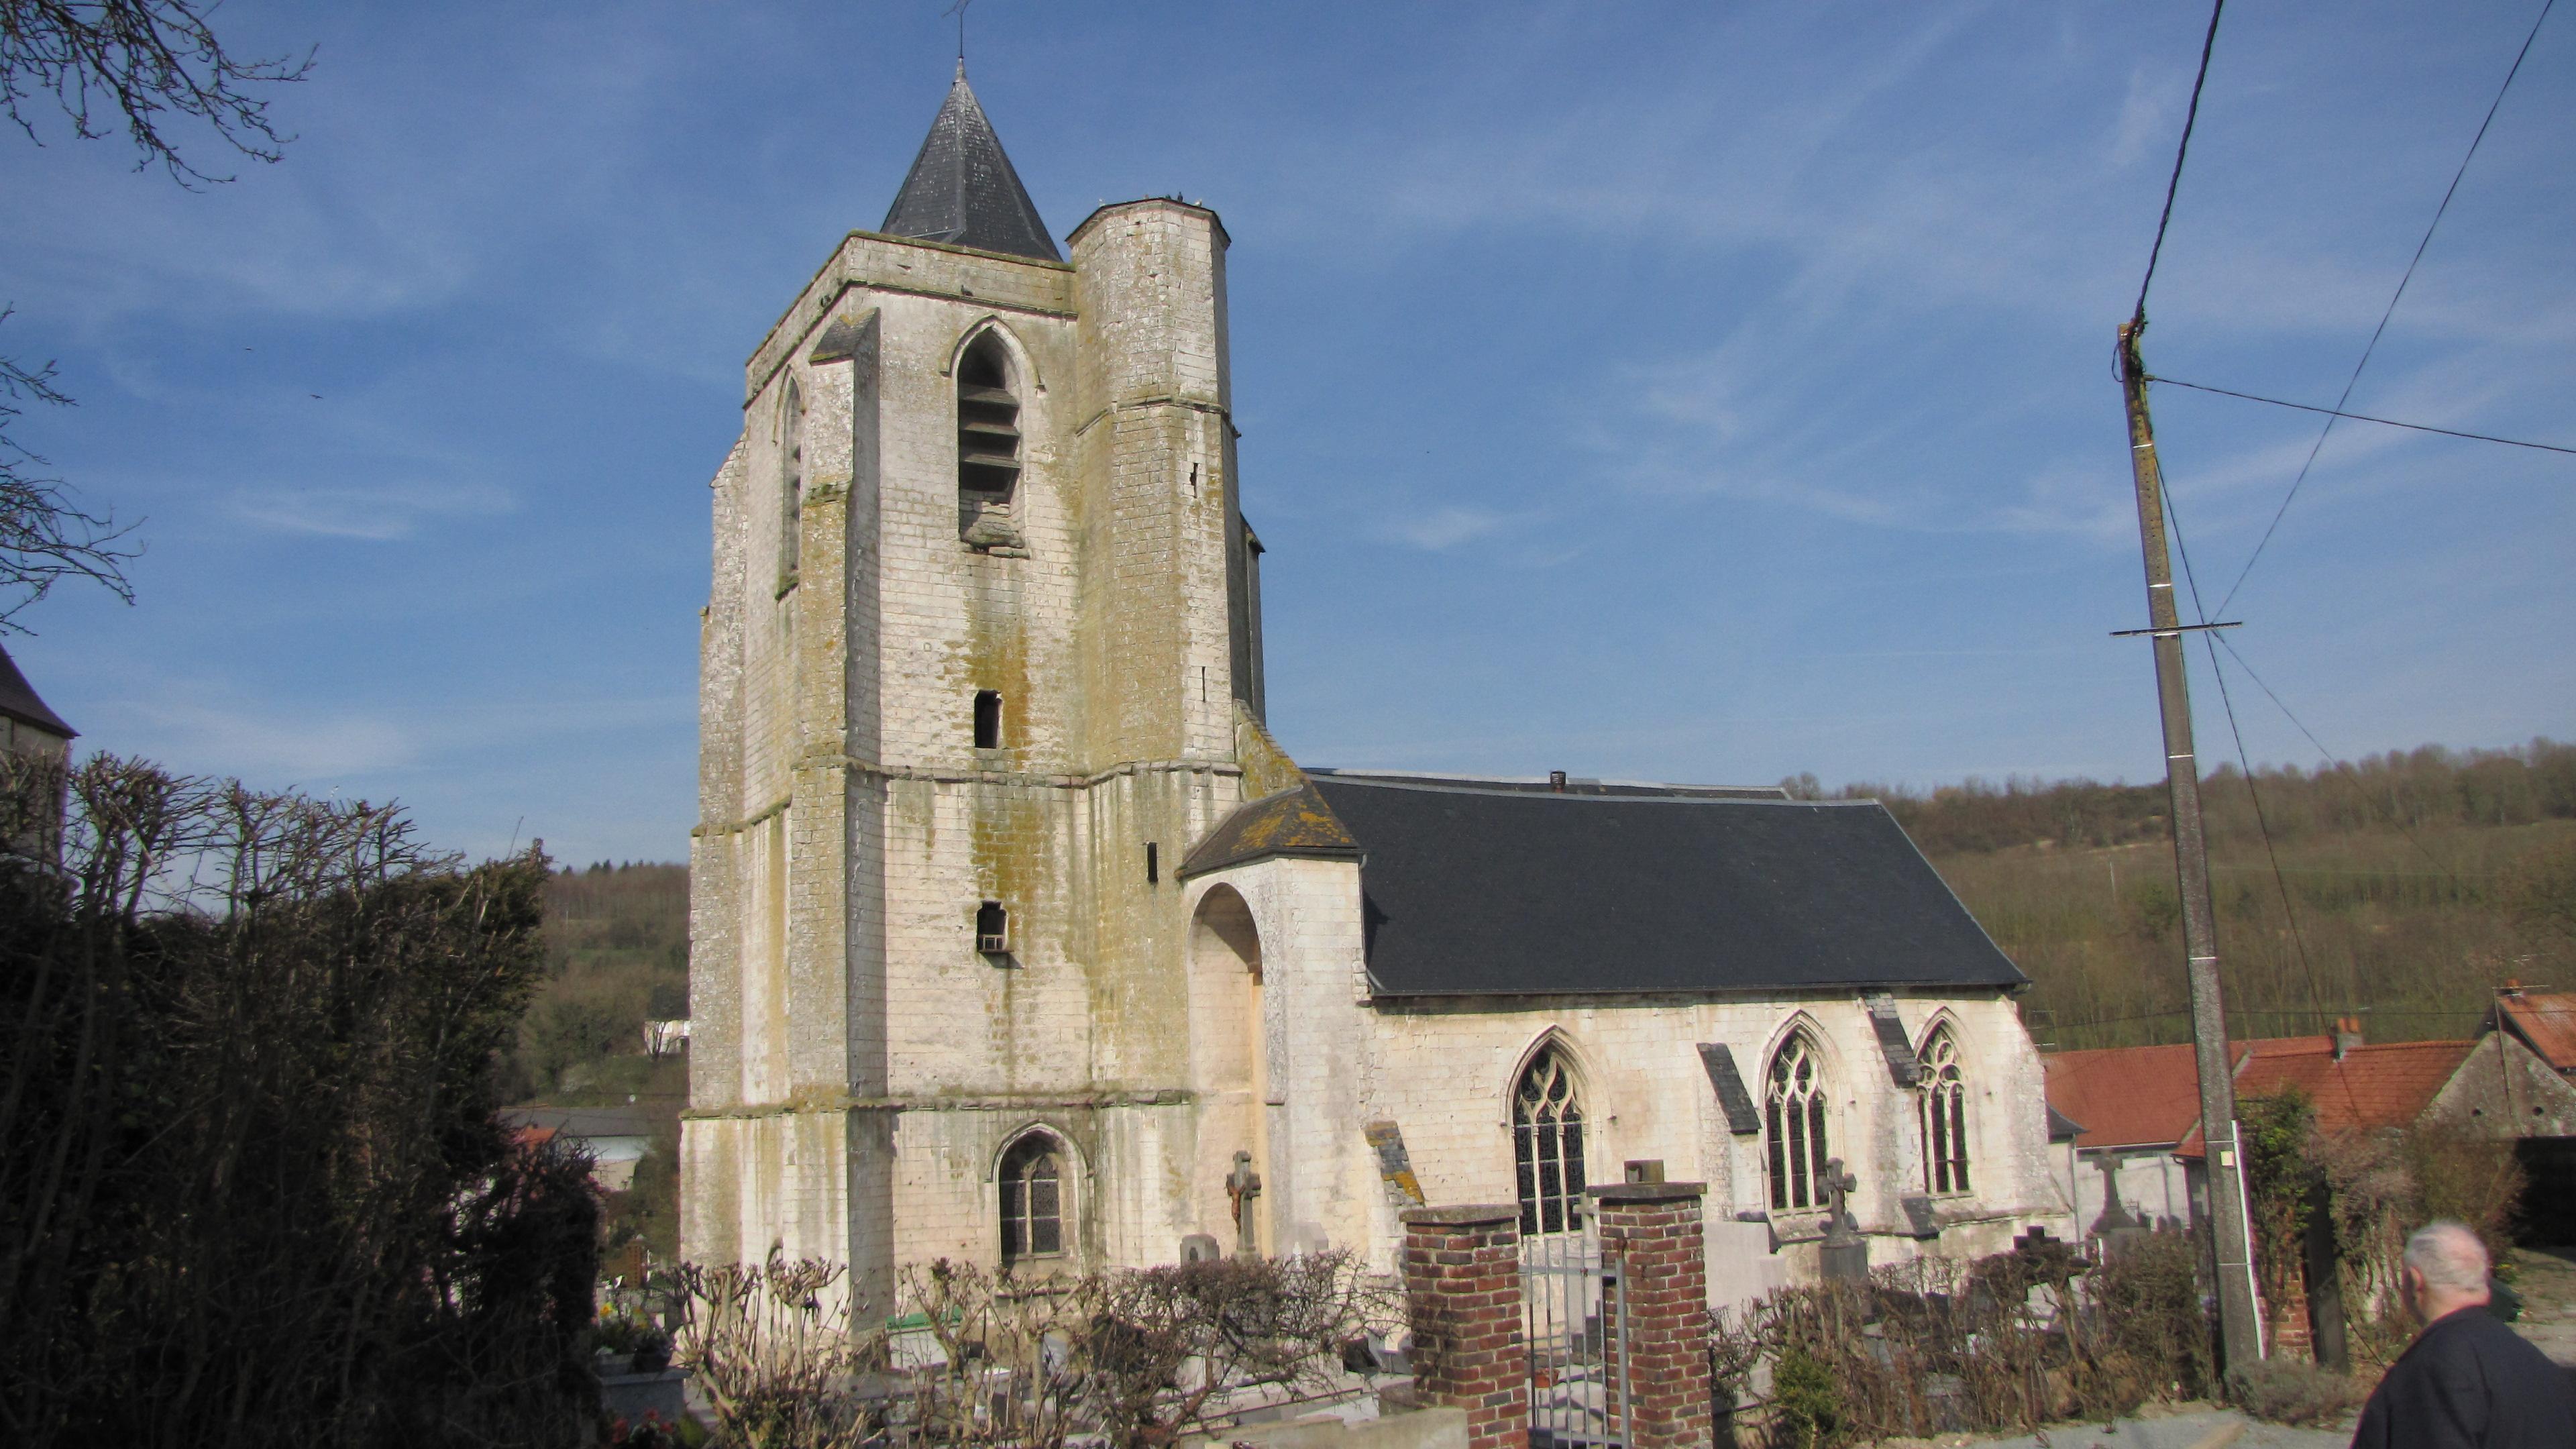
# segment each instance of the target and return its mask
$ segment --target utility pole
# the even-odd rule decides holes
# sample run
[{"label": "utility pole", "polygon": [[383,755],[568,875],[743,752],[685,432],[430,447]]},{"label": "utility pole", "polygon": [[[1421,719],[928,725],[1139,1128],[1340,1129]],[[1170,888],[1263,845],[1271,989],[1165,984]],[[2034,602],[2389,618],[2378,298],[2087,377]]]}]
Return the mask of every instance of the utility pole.
[{"label": "utility pole", "polygon": [[2151,627],[2141,632],[2152,636],[2165,751],[2197,1070],[2223,1360],[2239,1368],[2265,1357],[2253,1275],[2247,1200],[2220,978],[2185,660],[2168,549],[2165,509],[2147,399],[2148,376],[2137,348],[2143,315],[2118,328],[2119,369],[2132,445],[2132,461]]}]

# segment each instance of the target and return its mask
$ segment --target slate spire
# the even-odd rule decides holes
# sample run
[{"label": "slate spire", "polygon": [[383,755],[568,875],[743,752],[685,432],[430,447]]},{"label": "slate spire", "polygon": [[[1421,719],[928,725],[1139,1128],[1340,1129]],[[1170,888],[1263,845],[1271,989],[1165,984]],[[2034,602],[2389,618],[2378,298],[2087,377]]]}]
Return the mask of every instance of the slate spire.
[{"label": "slate spire", "polygon": [[1062,259],[969,85],[961,57],[954,82],[880,230],[889,234],[1053,261]]}]

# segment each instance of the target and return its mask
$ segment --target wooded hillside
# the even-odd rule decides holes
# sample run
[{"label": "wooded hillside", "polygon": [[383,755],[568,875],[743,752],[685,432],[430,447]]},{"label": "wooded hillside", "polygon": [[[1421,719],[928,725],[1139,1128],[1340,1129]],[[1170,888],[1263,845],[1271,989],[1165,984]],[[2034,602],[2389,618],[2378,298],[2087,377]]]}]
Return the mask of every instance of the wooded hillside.
[{"label": "wooded hillside", "polygon": [[[2468,1036],[2498,983],[2576,983],[2576,747],[2541,739],[2519,749],[2456,751],[2432,746],[2315,771],[2221,767],[2203,785],[2231,1031],[2259,1036],[2317,1032],[2338,1015],[2359,1013],[2375,1041]],[[1981,923],[2036,982],[2024,1011],[2040,1043],[2066,1048],[2187,1040],[2179,916],[2163,785],[1975,780],[1923,794],[1857,784],[1835,795],[1883,798]],[[1795,794],[1819,795],[1811,777],[1786,782]]]},{"label": "wooded hillside", "polygon": [[614,1195],[607,1205],[610,1248],[639,1237],[658,1255],[676,1257],[678,1115],[687,1097],[687,1060],[684,1050],[655,1061],[645,1052],[644,1022],[688,1017],[688,881],[684,864],[602,863],[558,870],[544,885],[543,941],[548,974],[522,1022],[511,1067],[513,1101],[560,1106],[635,1106],[646,1110],[654,1125],[654,1151],[638,1165],[633,1191]]}]

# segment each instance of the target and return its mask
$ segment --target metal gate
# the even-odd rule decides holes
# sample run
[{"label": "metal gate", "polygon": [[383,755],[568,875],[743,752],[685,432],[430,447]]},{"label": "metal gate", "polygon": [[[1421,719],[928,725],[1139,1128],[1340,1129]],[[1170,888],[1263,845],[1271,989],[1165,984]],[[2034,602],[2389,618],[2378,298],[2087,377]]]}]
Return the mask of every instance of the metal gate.
[{"label": "metal gate", "polygon": [[1624,1449],[1630,1442],[1629,1332],[1622,1263],[1605,1254],[1587,1232],[1526,1237],[1521,1241],[1521,1278],[1528,1363],[1531,1449],[1569,1449],[1569,1445]]}]

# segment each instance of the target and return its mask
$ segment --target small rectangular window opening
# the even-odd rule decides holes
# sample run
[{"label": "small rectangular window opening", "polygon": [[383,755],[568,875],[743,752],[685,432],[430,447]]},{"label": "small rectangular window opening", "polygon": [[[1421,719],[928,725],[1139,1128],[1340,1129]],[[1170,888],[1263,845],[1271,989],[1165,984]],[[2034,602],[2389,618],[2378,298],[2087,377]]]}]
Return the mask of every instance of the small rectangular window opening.
[{"label": "small rectangular window opening", "polygon": [[984,901],[980,905],[975,918],[976,948],[979,953],[990,955],[1006,954],[1009,950],[1008,913],[1000,902]]},{"label": "small rectangular window opening", "polygon": [[1159,847],[1157,842],[1148,842],[1145,847],[1145,872],[1148,885],[1157,884],[1159,880]]},{"label": "small rectangular window opening", "polygon": [[974,747],[978,749],[997,749],[1001,744],[1002,701],[999,692],[986,690],[975,693],[973,704],[973,733]]}]

